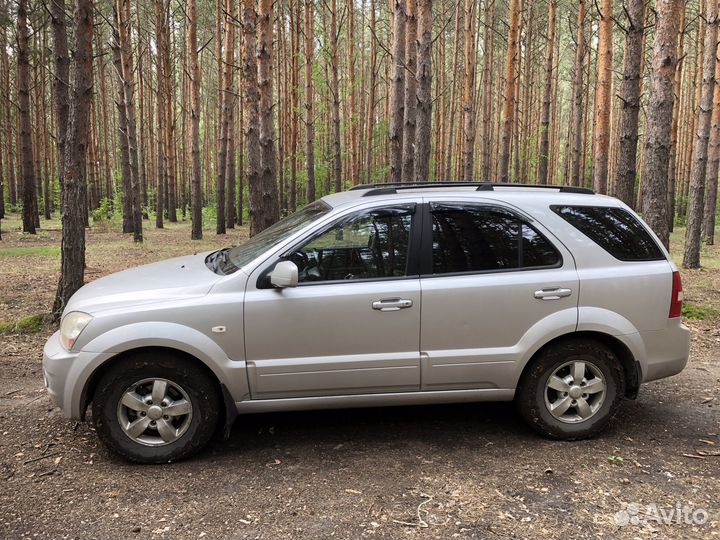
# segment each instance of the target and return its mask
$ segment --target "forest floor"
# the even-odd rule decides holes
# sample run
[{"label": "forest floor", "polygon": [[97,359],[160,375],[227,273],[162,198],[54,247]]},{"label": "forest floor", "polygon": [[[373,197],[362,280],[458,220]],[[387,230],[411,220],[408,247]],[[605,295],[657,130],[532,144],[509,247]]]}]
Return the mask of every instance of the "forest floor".
[{"label": "forest floor", "polygon": [[[100,445],[90,426],[63,419],[44,391],[41,368],[42,345],[55,328],[40,325],[37,333],[4,331],[0,336],[0,538],[217,538],[240,537],[287,538],[335,537],[464,538],[476,537],[587,538],[720,538],[720,246],[704,249],[703,270],[682,272],[693,338],[690,364],[680,375],[643,386],[638,400],[626,402],[614,423],[598,438],[571,444],[540,439],[523,425],[511,404],[476,404],[273,414],[243,417],[235,425],[229,440],[219,440],[194,460],[160,466],[133,466],[115,459]],[[0,249],[0,323],[17,323],[21,318],[48,312],[59,277],[59,222],[44,223],[37,236],[22,235],[16,214],[4,221]],[[172,256],[217,248],[242,241],[248,234],[244,226],[221,238],[208,229],[202,242],[190,242],[189,223],[171,224],[159,231],[146,224],[145,245],[134,246],[131,238],[106,225],[94,226],[88,233],[88,281],[118,270]],[[706,524],[688,524],[668,513],[679,506],[707,512]],[[615,516],[633,502],[640,505],[640,524],[618,525]],[[673,235],[672,253],[680,261],[682,228]],[[670,522],[659,523],[660,510]]]}]

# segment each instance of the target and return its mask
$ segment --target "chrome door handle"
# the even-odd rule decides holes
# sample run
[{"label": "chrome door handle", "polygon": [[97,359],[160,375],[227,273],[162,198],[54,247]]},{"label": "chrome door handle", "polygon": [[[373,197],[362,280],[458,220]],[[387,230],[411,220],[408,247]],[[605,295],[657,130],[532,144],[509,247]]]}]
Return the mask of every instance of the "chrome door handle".
[{"label": "chrome door handle", "polygon": [[375,310],[384,311],[384,312],[391,311],[398,311],[402,309],[406,309],[413,306],[413,300],[408,299],[391,298],[393,299],[385,299],[373,302],[371,307]]},{"label": "chrome door handle", "polygon": [[542,300],[558,300],[563,297],[567,297],[572,294],[572,290],[565,288],[545,288],[534,292],[534,298]]}]

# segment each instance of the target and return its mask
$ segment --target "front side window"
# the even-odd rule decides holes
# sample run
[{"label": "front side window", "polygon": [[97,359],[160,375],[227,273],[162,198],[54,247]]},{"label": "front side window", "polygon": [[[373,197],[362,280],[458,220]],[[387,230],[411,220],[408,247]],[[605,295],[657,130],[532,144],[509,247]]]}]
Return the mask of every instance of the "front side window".
[{"label": "front side window", "polygon": [[480,205],[443,203],[431,205],[432,228],[433,274],[510,270],[524,268],[554,266],[560,262],[560,256],[552,245],[532,227],[510,212],[500,208]]},{"label": "front side window", "polygon": [[403,205],[361,212],[347,217],[334,224],[286,257],[299,267],[299,283],[401,277],[406,276],[407,272],[414,205]]}]

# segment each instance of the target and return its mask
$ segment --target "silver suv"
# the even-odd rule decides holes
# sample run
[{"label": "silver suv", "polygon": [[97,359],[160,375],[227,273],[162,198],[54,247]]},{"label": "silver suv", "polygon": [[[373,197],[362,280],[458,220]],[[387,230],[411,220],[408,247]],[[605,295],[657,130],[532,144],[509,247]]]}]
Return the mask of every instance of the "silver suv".
[{"label": "silver suv", "polygon": [[68,418],[83,419],[90,403],[97,434],[110,449],[129,460],[152,463],[181,459],[203,448],[216,432],[227,431],[238,414],[291,410],[482,401],[515,401],[522,416],[539,434],[558,439],[582,439],[596,434],[608,423],[623,398],[635,398],[641,383],[679,373],[689,356],[689,332],[681,321],[682,290],[678,270],[652,231],[624,203],[582,188],[488,184],[364,185],[314,202],[239,246],[165,261],[103,277],[83,287],[68,301],[59,330],[46,342],[43,365],[47,389]]}]

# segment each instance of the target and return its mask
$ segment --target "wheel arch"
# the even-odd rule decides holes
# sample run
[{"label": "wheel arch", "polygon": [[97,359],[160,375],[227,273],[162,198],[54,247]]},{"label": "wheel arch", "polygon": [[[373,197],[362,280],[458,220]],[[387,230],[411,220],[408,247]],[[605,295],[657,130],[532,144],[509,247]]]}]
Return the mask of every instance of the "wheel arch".
[{"label": "wheel arch", "polygon": [[518,388],[536,358],[549,348],[555,346],[564,341],[579,339],[586,339],[599,342],[612,351],[618,358],[622,367],[625,380],[625,398],[634,399],[637,397],[642,376],[640,363],[636,359],[628,346],[616,337],[606,333],[588,330],[584,330],[561,335],[554,338],[542,345],[529,359],[524,366],[518,381]]},{"label": "wheel arch", "polygon": [[152,345],[133,348],[120,352],[106,360],[94,369],[84,384],[80,397],[80,412],[81,420],[85,420],[87,409],[92,402],[99,382],[104,374],[116,365],[133,356],[140,353],[164,353],[188,360],[202,369],[209,377],[223,402],[223,416],[219,424],[224,427],[223,429],[225,436],[229,436],[229,431],[237,415],[237,409],[234,401],[227,387],[210,366],[199,358],[183,350],[169,346],[162,346]]}]

